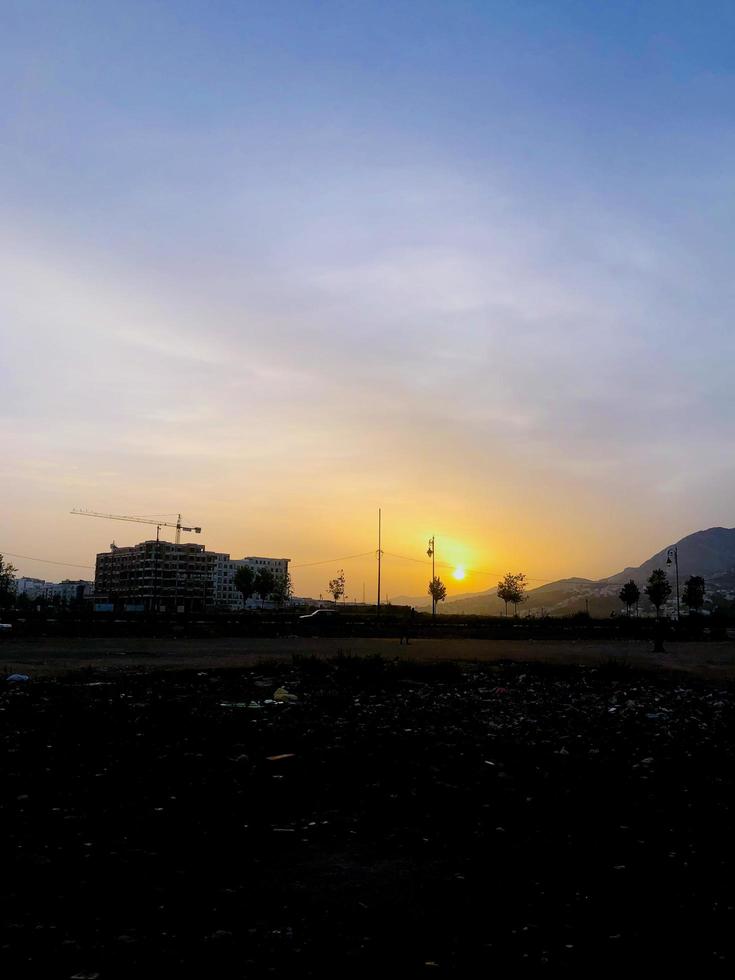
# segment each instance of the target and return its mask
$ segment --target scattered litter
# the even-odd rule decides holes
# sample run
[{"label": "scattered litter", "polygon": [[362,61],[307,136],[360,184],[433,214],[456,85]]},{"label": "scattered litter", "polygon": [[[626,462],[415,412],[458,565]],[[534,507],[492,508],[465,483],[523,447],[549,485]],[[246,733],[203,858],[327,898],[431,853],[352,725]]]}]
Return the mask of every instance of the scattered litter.
[{"label": "scattered litter", "polygon": [[[426,975],[453,971],[454,958],[484,951],[539,962],[542,955],[554,966],[599,955],[588,943],[589,909],[596,905],[602,922],[617,921],[619,894],[652,896],[670,917],[707,913],[727,927],[721,882],[732,877],[725,818],[731,794],[733,695],[725,679],[672,678],[642,671],[538,665],[449,669],[363,660],[337,663],[305,657],[253,679],[251,670],[196,676],[189,670],[150,673],[119,670],[109,692],[82,691],[111,681],[98,673],[70,680],[7,683],[0,715],[11,727],[5,747],[11,812],[19,827],[9,846],[25,845],[25,821],[52,823],[49,849],[15,862],[29,895],[53,873],[56,842],[72,839],[83,863],[85,881],[137,849],[141,836],[123,836],[115,820],[109,830],[85,804],[89,786],[144,757],[166,778],[142,781],[140,805],[152,851],[176,829],[182,805],[217,847],[222,811],[231,813],[238,854],[268,864],[273,854],[286,899],[273,922],[255,918],[247,971],[316,947],[300,945],[314,923],[307,905],[293,945],[283,950],[284,915],[293,912],[291,881],[304,882],[325,851],[333,855],[326,884],[343,894],[348,933],[368,949],[363,933],[376,923],[373,913],[398,879],[398,901],[415,899],[404,869],[421,848],[430,871],[428,899],[440,898],[437,913],[449,908],[452,932],[437,934],[437,944],[412,949],[413,964]],[[520,898],[487,942],[473,921],[453,932],[455,892],[472,902],[490,875],[510,881]],[[555,821],[559,812],[584,813],[591,795],[605,825],[597,860],[588,868],[589,829],[583,820]],[[559,909],[558,928],[549,935],[542,918],[559,892],[555,848],[570,862],[569,902]],[[101,919],[100,941],[113,944],[138,935],[136,920]],[[70,939],[62,954],[78,980],[96,976],[80,945]],[[62,944],[65,936],[46,923],[32,939],[40,958]],[[95,722],[95,739],[79,739],[80,725],[58,723],[81,706]],[[365,853],[377,859],[378,872],[346,889]],[[694,872],[712,853],[720,863],[713,890]],[[235,868],[226,909],[250,888],[250,879]],[[162,911],[175,903],[179,880],[171,876],[160,896]],[[182,851],[182,871],[200,868],[201,855]],[[168,912],[162,918],[166,944],[179,942]],[[369,939],[383,963],[392,961],[380,935]],[[640,936],[662,957],[656,929]],[[610,951],[628,940],[627,934],[609,934]],[[193,940],[223,936],[205,925]],[[289,785],[308,763],[303,787]],[[660,804],[667,823],[648,818]],[[436,842],[442,843],[440,865],[434,865]],[[524,927],[520,912],[540,921]],[[450,867],[470,867],[465,880]],[[449,887],[439,895],[439,874]],[[62,862],[59,887],[67,889]],[[481,767],[498,769],[490,779]]]},{"label": "scattered litter", "polygon": [[294,702],[298,700],[297,696],[289,692],[284,687],[280,687],[274,692],[273,700],[277,702]]},{"label": "scattered litter", "polygon": [[10,683],[24,683],[30,681],[30,676],[26,674],[14,673],[6,676],[6,681]]}]

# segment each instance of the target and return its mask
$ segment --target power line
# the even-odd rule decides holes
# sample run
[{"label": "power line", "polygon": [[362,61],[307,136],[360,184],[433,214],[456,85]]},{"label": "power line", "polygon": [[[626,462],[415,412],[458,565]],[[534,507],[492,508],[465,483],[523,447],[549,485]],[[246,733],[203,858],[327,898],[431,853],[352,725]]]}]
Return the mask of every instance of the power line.
[{"label": "power line", "polygon": [[[335,563],[372,556],[376,553],[372,550],[361,553],[305,563],[294,564],[292,568],[303,568]],[[7,552],[0,552],[10,557],[67,567],[84,568],[92,568],[96,566],[78,563],[70,563]],[[428,561],[385,551],[385,556],[424,565],[430,565]],[[497,571],[482,569],[465,568],[466,571],[475,574],[492,576],[505,574]],[[446,568],[456,567],[452,563],[437,561],[436,565]],[[549,582],[551,579],[528,577],[529,581]]]},{"label": "power line", "polygon": [[10,557],[50,564],[58,565],[67,567],[84,568],[93,568],[94,566],[84,564],[63,562],[52,560],[39,558],[2,551],[1,553]]},{"label": "power line", "polygon": [[[431,561],[395,554],[396,553],[384,552],[387,556],[424,565],[430,565]],[[503,573],[498,571],[483,569],[474,569],[463,566],[466,572],[481,575],[493,576],[497,575],[502,577]],[[436,565],[447,568],[453,568],[457,565],[446,562],[436,561]],[[534,577],[527,577],[529,581],[547,582],[554,581],[550,579]]]},{"label": "power line", "polygon": [[370,556],[376,553],[372,550],[363,553],[330,559],[298,564],[291,566],[295,568],[311,567],[319,565],[329,564]]}]

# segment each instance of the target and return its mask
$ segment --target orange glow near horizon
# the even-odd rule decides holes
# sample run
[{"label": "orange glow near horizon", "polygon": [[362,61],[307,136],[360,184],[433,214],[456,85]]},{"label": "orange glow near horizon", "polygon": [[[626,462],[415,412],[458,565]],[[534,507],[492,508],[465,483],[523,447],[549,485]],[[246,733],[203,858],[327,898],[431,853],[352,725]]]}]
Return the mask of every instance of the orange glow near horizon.
[{"label": "orange glow near horizon", "polygon": [[[604,529],[581,536],[561,520],[556,526],[546,522],[544,509],[519,521],[497,519],[494,514],[482,516],[482,498],[466,489],[461,500],[437,492],[423,505],[408,489],[382,505],[382,600],[398,601],[403,597],[423,599],[431,576],[431,559],[426,556],[427,541],[434,534],[436,573],[448,587],[448,599],[458,592],[481,592],[493,588],[506,572],[525,571],[530,587],[570,575],[601,577],[643,560],[657,549],[660,531],[645,528],[650,542],[612,548]],[[377,510],[361,507],[359,488],[345,475],[338,476],[331,496],[320,495],[316,482],[305,485],[298,500],[283,485],[269,488],[266,474],[254,472],[246,501],[223,487],[213,499],[211,486],[197,481],[184,492],[166,486],[164,497],[176,498],[187,522],[204,527],[201,535],[184,534],[181,539],[203,544],[208,550],[227,552],[236,557],[251,555],[290,558],[294,594],[310,598],[327,594],[328,581],[343,567],[349,597],[375,602],[377,579]],[[132,481],[124,490],[114,485],[115,473],[97,475],[100,492],[69,500],[68,484],[57,485],[43,507],[17,494],[13,503],[16,514],[15,532],[0,542],[19,573],[55,581],[65,577],[93,578],[96,553],[108,550],[111,540],[123,547],[155,536],[155,528],[99,519],[83,519],[68,513],[70,503],[121,514],[153,514],[163,498],[147,490],[141,471],[139,485]],[[13,556],[12,552],[87,566],[67,568]],[[444,516],[441,523],[432,519],[436,512]],[[512,500],[507,513],[513,518]]]}]

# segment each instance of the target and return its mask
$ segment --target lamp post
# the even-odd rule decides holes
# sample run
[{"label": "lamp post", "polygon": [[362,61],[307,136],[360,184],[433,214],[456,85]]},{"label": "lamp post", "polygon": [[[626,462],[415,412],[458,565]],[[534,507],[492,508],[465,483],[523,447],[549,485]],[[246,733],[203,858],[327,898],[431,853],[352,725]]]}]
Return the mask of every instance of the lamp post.
[{"label": "lamp post", "polygon": [[432,606],[432,617],[435,618],[436,612],[436,601],[434,593],[435,567],[435,539],[433,535],[428,544],[427,554],[432,560],[432,580],[431,584]]},{"label": "lamp post", "polygon": [[676,588],[676,599],[677,621],[678,623],[680,616],[679,576],[678,553],[678,547],[675,545],[668,549],[666,565],[672,565],[672,555],[675,568]]}]

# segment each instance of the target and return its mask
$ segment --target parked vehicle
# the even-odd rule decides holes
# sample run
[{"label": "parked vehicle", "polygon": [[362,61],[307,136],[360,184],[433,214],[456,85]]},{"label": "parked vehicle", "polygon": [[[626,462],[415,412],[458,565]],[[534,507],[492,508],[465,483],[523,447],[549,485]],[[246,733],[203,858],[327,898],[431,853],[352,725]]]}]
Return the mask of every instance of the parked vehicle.
[{"label": "parked vehicle", "polygon": [[329,617],[333,617],[339,615],[336,610],[323,608],[319,608],[310,613],[299,616],[299,620],[321,619]]}]

